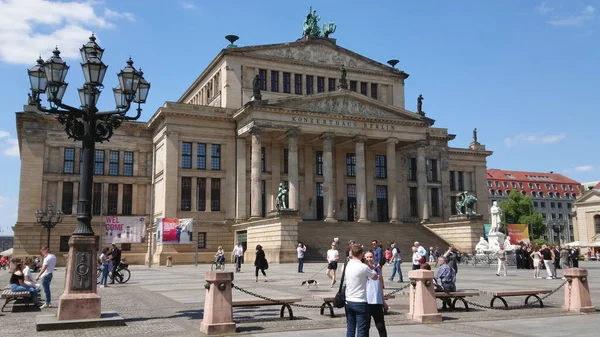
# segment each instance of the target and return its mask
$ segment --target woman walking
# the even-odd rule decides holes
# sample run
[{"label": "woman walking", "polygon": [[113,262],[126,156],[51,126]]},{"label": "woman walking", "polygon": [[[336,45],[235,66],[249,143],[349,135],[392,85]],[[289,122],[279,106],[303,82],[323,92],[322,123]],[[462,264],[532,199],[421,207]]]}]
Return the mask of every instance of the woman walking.
[{"label": "woman walking", "polygon": [[[367,301],[369,308],[369,312],[374,321],[380,337],[387,337],[387,332],[384,319],[384,311],[388,311],[388,307],[383,297],[383,289],[381,283],[377,280],[368,279],[367,282],[366,292],[367,296]],[[378,273],[378,274],[381,279],[381,270],[376,267],[376,263],[374,260],[374,254],[372,251],[368,251],[363,255],[368,266]]]},{"label": "woman walking", "polygon": [[331,287],[333,287],[336,283],[336,271],[338,267],[339,253],[337,249],[336,248],[336,242],[331,243],[331,249],[327,251],[327,261],[328,263],[327,268],[326,275],[331,281]]},{"label": "woman walking", "polygon": [[268,269],[268,263],[265,257],[265,254],[263,250],[261,245],[257,245],[256,248],[256,255],[254,264],[255,266],[255,282],[258,282],[258,275],[259,269],[266,280],[263,281],[267,282],[268,280],[267,276],[264,269]]}]

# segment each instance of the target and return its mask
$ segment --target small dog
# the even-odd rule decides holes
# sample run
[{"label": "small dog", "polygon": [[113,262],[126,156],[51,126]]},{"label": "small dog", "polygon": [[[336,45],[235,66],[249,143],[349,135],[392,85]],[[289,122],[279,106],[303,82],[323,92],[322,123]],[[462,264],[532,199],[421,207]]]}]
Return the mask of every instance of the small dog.
[{"label": "small dog", "polygon": [[308,280],[302,281],[301,287],[302,286],[306,285],[308,290],[311,286],[311,285],[315,287],[316,288],[318,288],[318,284],[317,280],[312,279]]}]

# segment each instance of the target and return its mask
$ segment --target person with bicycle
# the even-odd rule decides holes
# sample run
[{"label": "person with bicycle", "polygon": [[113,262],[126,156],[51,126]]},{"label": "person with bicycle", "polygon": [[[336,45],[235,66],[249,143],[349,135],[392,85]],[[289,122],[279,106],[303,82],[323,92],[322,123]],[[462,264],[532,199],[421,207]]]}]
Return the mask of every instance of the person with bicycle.
[{"label": "person with bicycle", "polygon": [[112,262],[112,273],[111,280],[110,284],[115,284],[115,277],[117,274],[117,268],[118,268],[121,261],[121,250],[113,243],[111,245],[110,258],[109,258]]},{"label": "person with bicycle", "polygon": [[224,252],[222,246],[219,246],[216,255],[215,253],[216,261],[217,265],[219,266],[223,265],[225,261],[224,260]]}]

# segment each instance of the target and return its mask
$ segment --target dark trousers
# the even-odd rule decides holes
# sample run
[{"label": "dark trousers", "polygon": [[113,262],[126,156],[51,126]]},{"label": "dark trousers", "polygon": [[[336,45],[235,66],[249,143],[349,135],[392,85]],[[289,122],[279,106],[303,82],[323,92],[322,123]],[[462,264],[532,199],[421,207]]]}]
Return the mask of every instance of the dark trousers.
[{"label": "dark trousers", "polygon": [[241,269],[242,257],[240,256],[235,256],[236,272],[239,272]]},{"label": "dark trousers", "polygon": [[419,265],[421,264],[413,264],[412,266],[412,270],[419,270],[421,266]]},{"label": "dark trousers", "polygon": [[304,258],[298,258],[298,273],[303,272],[303,268]]},{"label": "dark trousers", "polygon": [[372,318],[379,333],[379,337],[387,337],[387,331],[385,326],[384,315],[383,305],[379,304],[369,304],[369,311]]},{"label": "dark trousers", "polygon": [[115,282],[115,278],[117,274],[117,269],[120,263],[120,261],[113,261],[113,266],[112,270],[111,283],[113,283]]},{"label": "dark trousers", "polygon": [[259,277],[258,276],[259,269],[261,271],[262,275],[266,277],[266,272],[265,274],[264,268],[255,267],[255,277]]},{"label": "dark trousers", "polygon": [[370,320],[369,305],[365,302],[351,302],[347,301],[345,306],[347,325],[347,330],[346,337],[369,337]]}]

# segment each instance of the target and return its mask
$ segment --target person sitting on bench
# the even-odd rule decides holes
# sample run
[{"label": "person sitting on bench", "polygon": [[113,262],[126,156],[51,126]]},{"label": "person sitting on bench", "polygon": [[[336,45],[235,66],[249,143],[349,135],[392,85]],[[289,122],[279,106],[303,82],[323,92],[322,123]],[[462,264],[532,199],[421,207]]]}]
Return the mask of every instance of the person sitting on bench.
[{"label": "person sitting on bench", "polygon": [[23,268],[24,263],[20,261],[15,264],[15,270],[12,274],[10,278],[10,290],[13,292],[23,292],[27,291],[31,294],[34,304],[37,305],[39,300],[38,296],[38,292],[35,288],[27,286],[24,280],[24,275],[23,271],[24,267]]},{"label": "person sitting on bench", "polygon": [[443,256],[439,256],[438,261],[439,268],[436,272],[434,280],[439,279],[440,283],[434,282],[436,285],[436,291],[440,291],[451,292],[456,291],[456,284],[455,286],[456,278],[456,274],[453,268],[446,264],[446,260]]}]

